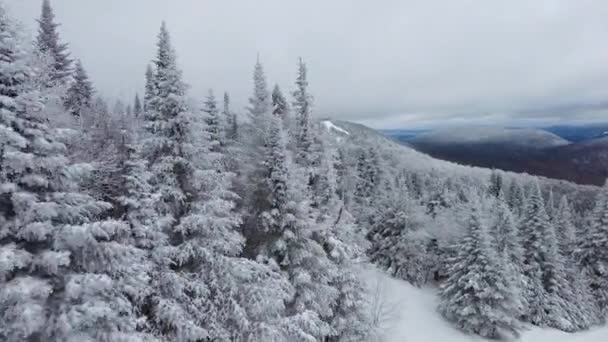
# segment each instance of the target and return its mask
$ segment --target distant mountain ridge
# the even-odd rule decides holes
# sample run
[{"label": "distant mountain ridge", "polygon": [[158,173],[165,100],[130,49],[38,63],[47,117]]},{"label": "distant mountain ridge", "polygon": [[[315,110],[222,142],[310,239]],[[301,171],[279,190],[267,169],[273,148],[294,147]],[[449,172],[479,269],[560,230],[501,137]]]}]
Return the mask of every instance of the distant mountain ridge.
[{"label": "distant mountain ridge", "polygon": [[518,128],[486,127],[461,127],[441,129],[419,135],[409,141],[414,145],[427,144],[507,144],[514,146],[536,149],[567,145],[571,142],[559,136],[544,130],[529,128]]},{"label": "distant mountain ridge", "polygon": [[555,134],[563,138],[572,142],[581,142],[587,140],[599,138],[608,135],[608,123],[602,123],[598,124],[576,125],[559,125],[551,126],[544,128],[547,131]]},{"label": "distant mountain ridge", "polygon": [[[574,134],[573,128],[554,129],[555,133],[542,129],[490,127],[464,127],[436,130],[405,139],[401,139],[397,136],[390,136],[402,143],[433,157],[466,165],[500,169],[517,172],[524,172],[551,178],[567,180],[581,184],[603,185],[608,175],[608,127],[598,125],[581,128],[579,134]],[[557,133],[572,137],[574,142],[565,139]]]}]

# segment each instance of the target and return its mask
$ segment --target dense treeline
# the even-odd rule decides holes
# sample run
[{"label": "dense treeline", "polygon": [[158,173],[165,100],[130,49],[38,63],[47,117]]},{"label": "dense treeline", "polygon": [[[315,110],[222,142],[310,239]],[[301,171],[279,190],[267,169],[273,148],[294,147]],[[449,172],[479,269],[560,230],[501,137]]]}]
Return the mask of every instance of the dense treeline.
[{"label": "dense treeline", "polygon": [[7,341],[366,341],[371,331],[366,289],[354,272],[366,244],[338,193],[338,152],[310,119],[312,105],[304,61],[299,61],[291,106],[277,85],[271,95],[260,61],[255,65],[248,123],[240,123],[225,93],[221,110],[211,90],[196,109],[186,101],[187,92],[167,28],[163,23],[158,38],[157,53],[146,72],[146,90],[128,106],[119,102],[111,108],[96,93],[82,62],[71,60],[66,43],[61,43],[50,2],[44,0],[37,41],[30,45],[4,10],[0,10],[0,256],[0,340]]},{"label": "dense treeline", "polygon": [[[517,335],[525,323],[572,332],[587,329],[592,326],[605,323],[607,306],[605,280],[607,223],[606,218],[608,185],[600,191],[595,210],[579,215],[574,212],[565,195],[557,203],[551,190],[542,193],[538,182],[528,183],[514,176],[510,181],[501,171],[493,171],[486,187],[479,188],[448,182],[433,185],[433,179],[415,173],[395,178],[390,187],[399,189],[396,194],[384,191],[366,196],[368,202],[385,203],[368,215],[369,237],[372,243],[369,253],[371,260],[394,275],[419,286],[427,285],[438,286],[441,299],[439,311],[462,330],[491,338],[505,338],[509,335]],[[364,171],[362,175],[373,175],[377,172]]]}]

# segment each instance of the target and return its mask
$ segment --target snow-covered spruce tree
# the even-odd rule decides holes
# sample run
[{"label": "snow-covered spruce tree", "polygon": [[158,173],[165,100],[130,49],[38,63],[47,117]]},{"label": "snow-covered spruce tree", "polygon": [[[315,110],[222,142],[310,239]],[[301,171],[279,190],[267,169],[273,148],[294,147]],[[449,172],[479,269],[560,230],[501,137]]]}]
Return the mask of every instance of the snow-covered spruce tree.
[{"label": "snow-covered spruce tree", "polygon": [[566,298],[570,298],[568,284],[564,270],[564,262],[559,253],[555,229],[546,213],[543,200],[538,182],[535,182],[532,192],[526,203],[526,207],[519,231],[520,239],[523,249],[523,273],[526,284],[523,291],[524,299],[527,306],[524,308],[523,319],[535,325],[552,327],[567,331],[571,331],[575,329],[570,319],[571,305]]},{"label": "snow-covered spruce tree", "polygon": [[546,210],[548,217],[549,215],[550,220],[554,220],[556,213],[556,205],[554,197],[554,194],[552,189],[550,189],[548,193],[547,198],[545,205]]},{"label": "snow-covered spruce tree", "polygon": [[[250,120],[250,125],[244,127],[248,134],[240,134],[243,140],[243,147],[242,156],[245,161],[240,163],[241,174],[240,181],[242,187],[236,190],[242,199],[243,205],[242,211],[245,223],[242,230],[248,242],[245,248],[245,255],[251,258],[255,258],[255,253],[258,243],[253,241],[265,238],[258,234],[260,225],[260,212],[270,209],[266,184],[267,166],[263,163],[266,157],[265,142],[271,112],[270,94],[268,90],[266,78],[263,67],[258,58],[255,65],[253,75],[253,88],[252,95],[249,99],[248,115]],[[250,253],[249,248],[254,251]]]},{"label": "snow-covered spruce tree", "polygon": [[608,315],[608,181],[601,190],[596,201],[595,208],[591,215],[590,226],[586,233],[581,235],[576,254],[577,261],[583,274],[589,280],[589,287],[599,311],[599,320],[604,323]]},{"label": "snow-covered spruce tree", "polygon": [[285,123],[287,119],[289,112],[289,105],[286,99],[279,88],[278,84],[275,84],[272,93],[272,98],[273,114],[280,117]]},{"label": "snow-covered spruce tree", "polygon": [[138,119],[140,118],[142,113],[143,113],[143,109],[141,101],[139,95],[139,93],[136,93],[134,100],[133,111],[133,113],[136,119]]},{"label": "snow-covered spruce tree", "polygon": [[[287,149],[281,119],[271,115],[268,134],[265,140],[267,153],[265,159],[268,170],[267,185],[272,195],[271,210],[261,213],[263,225],[266,230],[275,234],[262,249],[261,254],[275,260],[289,279],[295,290],[294,298],[287,305],[288,316],[307,317],[307,325],[299,328],[318,339],[332,335],[333,331],[325,321],[332,317],[334,304],[340,292],[332,285],[332,276],[337,273],[336,265],[330,261],[323,247],[315,234],[321,234],[325,232],[322,227],[316,225],[309,203],[306,173],[291,162]],[[316,328],[311,330],[307,326]]]},{"label": "snow-covered spruce tree", "polygon": [[377,152],[373,146],[367,149],[361,148],[358,152],[356,158],[357,181],[355,188],[355,198],[358,203],[365,207],[368,206],[380,184],[380,176],[379,163],[380,163]]},{"label": "snow-covered spruce tree", "polygon": [[140,272],[140,277],[134,277],[132,281],[128,283],[125,291],[138,312],[142,317],[138,322],[138,331],[153,331],[152,323],[144,314],[149,308],[149,301],[154,292],[151,276],[154,272],[154,263],[150,255],[155,246],[167,244],[166,237],[158,228],[164,224],[159,222],[160,218],[156,209],[160,196],[150,182],[152,175],[148,168],[147,161],[141,157],[141,146],[137,144],[128,145],[127,159],[124,163],[122,173],[122,187],[124,195],[119,197],[117,201],[119,208],[118,212],[122,212],[122,218],[130,227],[130,239],[145,257],[139,268]]},{"label": "snow-covered spruce tree", "polygon": [[69,58],[68,45],[60,42],[59,34],[57,29],[59,24],[55,22],[55,17],[49,0],[43,0],[41,15],[38,20],[39,26],[38,31],[38,35],[36,40],[38,49],[43,53],[51,57],[53,61],[53,67],[51,75],[53,80],[58,80],[64,83],[68,83],[71,73],[71,68],[72,60]]},{"label": "snow-covered spruce tree", "polygon": [[234,143],[238,140],[238,124],[237,120],[236,113],[232,112],[230,105],[230,97],[228,92],[224,92],[222,113],[223,119],[222,121],[223,125],[223,134],[227,141]]},{"label": "snow-covered spruce tree", "polygon": [[311,156],[311,149],[313,141],[311,122],[312,98],[308,91],[307,69],[305,64],[300,57],[298,64],[298,72],[296,80],[296,89],[293,93],[294,100],[293,107],[295,118],[295,145],[297,149],[296,162],[302,166],[307,167],[312,163],[309,159]]},{"label": "snow-covered spruce tree", "polygon": [[81,62],[82,61],[77,61],[75,66],[74,79],[67,91],[64,107],[73,115],[77,117],[80,117],[84,111],[90,109],[92,104],[94,91],[93,86]]},{"label": "snow-covered spruce tree", "polygon": [[14,26],[0,7],[0,267],[0,339],[4,341],[144,341],[146,336],[135,333],[137,318],[131,304],[124,296],[124,285],[137,275],[141,256],[127,242],[129,231],[127,226],[118,221],[98,221],[97,217],[110,207],[105,203],[96,201],[78,190],[78,178],[87,168],[83,165],[71,165],[65,156],[65,146],[56,139],[55,132],[47,126],[38,93],[23,87],[33,72],[28,67]]},{"label": "snow-covered spruce tree", "polygon": [[518,336],[517,304],[506,272],[491,245],[491,241],[476,204],[472,210],[466,233],[457,246],[457,254],[449,260],[449,277],[441,287],[439,310],[444,317],[465,332],[477,334],[486,338],[501,339],[511,335]]},{"label": "snow-covered spruce tree", "polygon": [[503,176],[500,172],[501,171],[493,170],[490,176],[490,183],[488,187],[488,193],[493,196],[497,198],[500,194],[502,190],[503,192],[505,187]]},{"label": "snow-covered spruce tree", "polygon": [[234,278],[231,273],[231,263],[241,251],[242,239],[236,230],[240,220],[233,210],[233,194],[228,190],[227,173],[217,169],[214,161],[218,155],[211,151],[212,145],[210,137],[206,132],[205,123],[192,114],[186,105],[186,87],[176,63],[176,57],[164,22],[158,37],[158,52],[155,60],[154,91],[146,115],[146,137],[143,141],[143,154],[150,164],[151,183],[160,194],[160,199],[156,208],[161,230],[166,236],[166,243],[154,247],[152,254],[155,266],[153,287],[155,291],[150,298],[148,311],[151,332],[163,340],[177,341],[230,340],[235,332],[242,330],[247,324],[245,314],[236,301]]},{"label": "snow-covered spruce tree", "polygon": [[503,262],[505,271],[512,288],[518,304],[518,311],[521,314],[526,306],[523,294],[524,284],[525,279],[522,275],[523,266],[523,250],[518,238],[517,230],[517,226],[507,204],[500,199],[493,199],[493,207],[491,211],[490,231],[497,254],[499,258],[499,262]]},{"label": "snow-covered spruce tree", "polygon": [[281,119],[272,115],[271,100],[262,66],[258,59],[254,71],[254,87],[248,110],[251,121],[250,132],[247,136],[247,156],[251,161],[243,173],[246,179],[243,183],[247,186],[242,191],[244,198],[243,204],[244,219],[243,232],[246,238],[244,254],[251,259],[265,261],[269,266],[276,265],[282,277],[288,281],[292,290],[290,298],[283,298],[284,309],[281,313],[283,323],[277,326],[282,337],[276,340],[318,340],[331,335],[332,330],[327,321],[331,318],[332,306],[338,296],[338,291],[330,285],[335,265],[328,259],[323,247],[312,238],[315,225],[311,212],[306,184],[302,171],[293,164],[286,146],[286,140]]},{"label": "snow-covered spruce tree", "polygon": [[150,104],[151,100],[155,97],[156,93],[156,88],[154,82],[154,70],[152,65],[148,64],[146,69],[145,76],[145,87],[143,105],[143,109],[145,114],[150,108]]},{"label": "snow-covered spruce tree", "polygon": [[316,186],[311,188],[312,196],[312,201],[317,209],[317,230],[312,237],[323,246],[329,258],[337,267],[330,284],[338,289],[339,295],[332,309],[333,313],[329,321],[334,332],[328,341],[363,341],[368,339],[371,329],[370,305],[368,301],[369,295],[357,274],[359,270],[355,260],[361,258],[368,246],[363,233],[355,223],[353,218],[338,195],[337,170],[338,154],[334,146],[329,143],[328,136],[320,135],[322,152],[317,169]]},{"label": "snow-covered spruce tree", "polygon": [[205,99],[202,110],[204,114],[205,126],[210,140],[213,144],[211,150],[214,152],[219,152],[223,144],[222,127],[216,100],[213,91],[210,89]]},{"label": "snow-covered spruce tree", "polygon": [[575,258],[576,240],[576,229],[572,220],[572,213],[565,194],[561,199],[554,217],[554,223],[556,231],[560,256],[564,260],[566,277],[570,288],[568,300],[572,307],[571,318],[577,330],[585,329],[594,323],[598,316],[590,294],[587,279],[580,271]]},{"label": "snow-covered spruce tree", "polygon": [[433,253],[429,250],[431,237],[425,231],[425,219],[424,208],[413,200],[410,196],[407,187],[403,186],[389,193],[382,202],[378,203],[379,210],[367,236],[371,243],[368,254],[372,262],[396,277],[407,281],[416,286],[421,286],[433,281],[434,274],[437,268],[438,261]]},{"label": "snow-covered spruce tree", "polygon": [[521,216],[525,207],[525,196],[523,187],[516,177],[511,180],[509,188],[506,195],[506,201],[511,211],[517,219]]}]

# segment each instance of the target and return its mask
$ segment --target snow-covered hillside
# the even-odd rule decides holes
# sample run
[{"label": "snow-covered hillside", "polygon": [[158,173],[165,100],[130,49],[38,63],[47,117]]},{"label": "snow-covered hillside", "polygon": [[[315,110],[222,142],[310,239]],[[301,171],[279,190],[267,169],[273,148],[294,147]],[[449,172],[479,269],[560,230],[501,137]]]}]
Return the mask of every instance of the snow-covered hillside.
[{"label": "snow-covered hillside", "polygon": [[[487,341],[479,337],[466,335],[454,328],[436,312],[438,298],[434,290],[429,288],[417,288],[404,281],[392,278],[375,269],[367,269],[362,273],[371,291],[373,298],[372,309],[377,320],[377,331],[376,336],[377,342],[434,342],[438,341],[461,342]],[[519,341],[526,342],[601,342],[608,341],[608,327],[600,328],[585,332],[571,334],[552,329],[543,329],[531,327],[523,333]]]},{"label": "snow-covered hillside", "polygon": [[423,134],[413,139],[411,143],[418,144],[507,144],[511,146],[538,148],[542,148],[560,146],[570,144],[567,140],[547,131],[538,129],[509,128],[497,127],[463,127],[459,128],[442,129]]},{"label": "snow-covered hillside", "polygon": [[[385,166],[398,170],[406,170],[428,174],[432,174],[439,179],[456,177],[467,183],[478,184],[484,183],[490,178],[491,169],[461,165],[453,162],[437,159],[387,137],[374,129],[353,122],[334,120],[324,120],[331,123],[331,127],[336,127],[350,134],[346,135],[334,129],[328,130],[340,138],[341,143],[350,144],[354,147],[376,147],[384,160]],[[589,209],[592,205],[590,199],[594,198],[598,188],[594,186],[579,185],[568,181],[535,176],[523,173],[505,172],[508,177],[516,177],[524,181],[529,181],[535,178],[547,187],[553,189],[557,196],[567,195],[577,207]],[[326,123],[322,125],[327,127]],[[558,143],[559,139],[554,141]]]}]

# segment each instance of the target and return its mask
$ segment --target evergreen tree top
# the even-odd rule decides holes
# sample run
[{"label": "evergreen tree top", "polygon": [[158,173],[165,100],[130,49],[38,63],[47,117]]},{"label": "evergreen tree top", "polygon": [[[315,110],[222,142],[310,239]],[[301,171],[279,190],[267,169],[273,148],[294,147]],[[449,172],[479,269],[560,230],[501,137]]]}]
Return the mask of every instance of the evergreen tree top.
[{"label": "evergreen tree top", "polygon": [[63,80],[69,77],[72,61],[69,57],[68,45],[60,42],[58,30],[59,24],[55,22],[55,16],[49,0],[43,0],[40,18],[37,20],[39,24],[37,40],[36,38],[38,49],[42,52],[48,54],[53,60],[53,72],[51,77],[56,80]]}]

